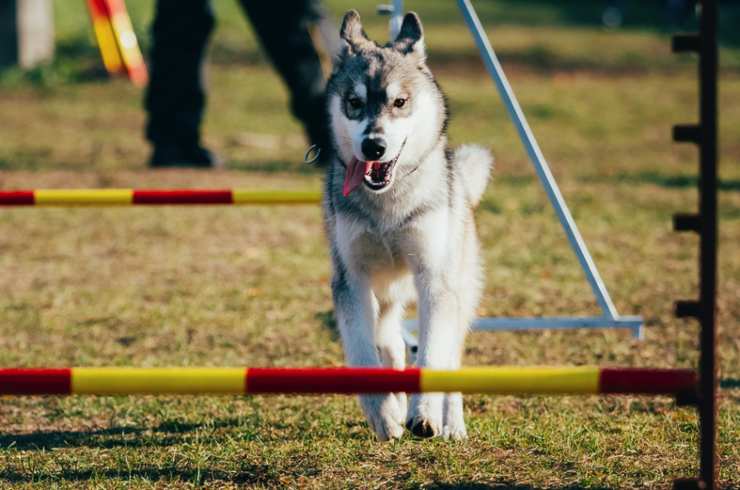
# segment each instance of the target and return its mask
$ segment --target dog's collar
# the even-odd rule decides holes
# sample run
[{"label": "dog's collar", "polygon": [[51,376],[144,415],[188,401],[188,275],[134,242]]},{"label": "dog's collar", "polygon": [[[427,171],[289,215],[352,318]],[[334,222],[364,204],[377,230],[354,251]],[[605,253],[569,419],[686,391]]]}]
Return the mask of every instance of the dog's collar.
[{"label": "dog's collar", "polygon": [[407,177],[417,171],[430,154],[434,151],[434,147],[432,149],[426,152],[423,157],[419,159],[419,163],[411,170],[406,174],[405,173],[404,178]]},{"label": "dog's collar", "polygon": [[404,179],[418,170],[422,164],[422,162],[419,162],[414,168],[404,175]]}]

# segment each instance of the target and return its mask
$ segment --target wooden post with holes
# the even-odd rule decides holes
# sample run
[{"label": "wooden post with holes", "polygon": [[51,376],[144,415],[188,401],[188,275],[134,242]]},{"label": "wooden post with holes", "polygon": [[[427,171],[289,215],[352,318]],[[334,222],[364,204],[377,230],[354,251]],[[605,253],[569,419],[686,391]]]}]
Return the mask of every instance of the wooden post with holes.
[{"label": "wooden post with holes", "polygon": [[692,402],[698,410],[700,431],[700,470],[699,478],[677,480],[673,487],[678,489],[717,488],[716,419],[717,370],[716,353],[716,285],[718,224],[717,207],[718,174],[717,169],[717,87],[718,53],[717,35],[718,5],[716,0],[700,0],[700,28],[698,33],[677,35],[672,42],[674,52],[694,52],[699,54],[699,87],[700,95],[699,124],[676,125],[673,130],[673,137],[676,142],[686,142],[696,144],[700,151],[699,180],[699,214],[679,214],[674,217],[674,230],[697,232],[700,238],[700,291],[698,300],[683,300],[676,303],[676,316],[680,318],[695,317],[700,323],[700,337],[699,384],[697,392]]}]

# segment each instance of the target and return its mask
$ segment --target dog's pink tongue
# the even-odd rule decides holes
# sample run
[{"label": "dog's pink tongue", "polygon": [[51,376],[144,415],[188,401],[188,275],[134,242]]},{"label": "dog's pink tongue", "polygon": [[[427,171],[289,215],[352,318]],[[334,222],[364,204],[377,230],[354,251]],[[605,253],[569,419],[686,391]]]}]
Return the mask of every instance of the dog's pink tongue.
[{"label": "dog's pink tongue", "polygon": [[365,173],[366,173],[368,167],[372,165],[372,162],[364,162],[360,161],[353,157],[352,160],[346,167],[342,193],[345,198],[357,187],[363,182]]}]

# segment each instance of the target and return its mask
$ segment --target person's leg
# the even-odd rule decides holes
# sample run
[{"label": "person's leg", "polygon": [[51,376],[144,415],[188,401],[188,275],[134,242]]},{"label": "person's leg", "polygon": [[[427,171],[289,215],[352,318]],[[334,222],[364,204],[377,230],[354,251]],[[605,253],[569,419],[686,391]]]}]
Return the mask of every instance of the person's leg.
[{"label": "person's leg", "polygon": [[146,136],[155,148],[151,163],[154,166],[179,165],[211,166],[215,161],[209,152],[200,146],[200,127],[206,98],[203,76],[204,59],[207,42],[215,21],[209,0],[157,0],[156,13],[152,29],[153,42],[150,54],[151,75],[145,101],[148,117]]},{"label": "person's leg", "polygon": [[291,111],[303,123],[311,143],[320,146],[325,157],[331,151],[328,134],[328,123],[325,104],[325,82],[321,67],[320,59],[309,32],[310,25],[318,22],[322,15],[317,0],[284,0],[280,1],[250,0],[240,0],[265,50],[288,87],[291,95]]}]

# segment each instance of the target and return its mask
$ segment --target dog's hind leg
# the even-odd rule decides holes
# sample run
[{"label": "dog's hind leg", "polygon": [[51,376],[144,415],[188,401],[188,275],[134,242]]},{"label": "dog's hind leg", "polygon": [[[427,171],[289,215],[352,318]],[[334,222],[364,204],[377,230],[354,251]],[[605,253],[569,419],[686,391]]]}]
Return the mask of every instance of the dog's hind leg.
[{"label": "dog's hind leg", "polygon": [[[347,279],[341,270],[335,274],[332,286],[337,322],[343,342],[346,361],[349,366],[380,366],[380,361],[375,341],[374,328],[377,305],[367,281],[360,278]],[[403,433],[403,421],[406,413],[399,404],[398,399],[392,394],[383,394],[379,395],[363,395],[359,397],[360,403],[370,425],[380,440],[387,440],[401,437]]]},{"label": "dog's hind leg", "polygon": [[404,306],[401,302],[385,303],[381,301],[379,305],[379,309],[378,318],[375,335],[376,343],[381,360],[384,366],[391,367],[395,369],[403,369],[406,363],[405,354],[405,345],[401,331]]}]

